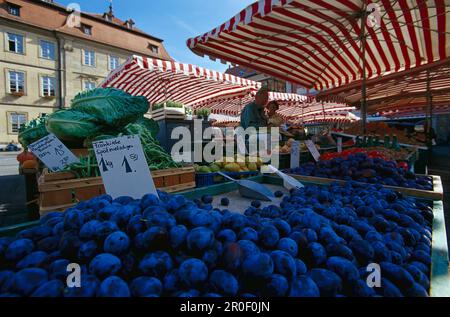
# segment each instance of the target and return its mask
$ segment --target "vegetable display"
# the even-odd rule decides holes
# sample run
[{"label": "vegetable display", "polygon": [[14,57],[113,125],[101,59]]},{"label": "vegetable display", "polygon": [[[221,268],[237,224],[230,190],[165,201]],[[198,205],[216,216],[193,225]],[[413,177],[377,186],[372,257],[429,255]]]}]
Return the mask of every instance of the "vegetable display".
[{"label": "vegetable display", "polygon": [[[380,135],[382,139],[386,136],[392,137],[392,136],[396,135],[398,139],[398,142],[406,144],[415,145],[424,145],[425,137],[423,133],[409,132],[405,129],[398,129],[389,125],[388,123],[384,122],[368,122],[366,125],[367,134]],[[359,135],[360,131],[360,123],[352,123],[349,127],[345,129],[345,133],[353,135]]]},{"label": "vegetable display", "polygon": [[24,126],[20,129],[18,137],[19,142],[25,149],[29,145],[38,140],[48,135],[48,132],[46,128],[46,117],[40,117],[29,122]]},{"label": "vegetable display", "polygon": [[[94,141],[103,140],[125,135],[138,135],[141,141],[146,159],[149,166],[150,170],[157,170],[180,167],[164,149],[158,143],[153,136],[158,133],[158,125],[152,120],[143,118],[133,123],[129,124],[123,129],[119,135],[101,135],[89,141]],[[68,166],[65,171],[74,173],[79,178],[98,177],[100,174],[95,154],[91,148],[89,151],[89,155],[81,157],[79,163],[75,163]]]},{"label": "vegetable display", "polygon": [[320,160],[326,161],[338,158],[348,159],[350,155],[354,155],[358,153],[362,153],[367,155],[367,157],[372,158],[378,158],[386,160],[388,160],[388,157],[379,151],[359,148],[351,148],[353,149],[348,149],[341,152],[342,153],[335,152],[325,153],[321,155]]},{"label": "vegetable display", "polygon": [[47,130],[55,134],[59,139],[68,141],[93,137],[100,134],[117,133],[125,126],[140,119],[149,109],[149,105],[146,97],[136,97],[118,89],[110,88],[104,89],[98,88],[78,94],[72,101],[71,108],[67,110],[58,111],[49,116],[46,123]]},{"label": "vegetable display", "polygon": [[153,111],[164,108],[164,107],[169,108],[183,108],[184,106],[184,105],[178,102],[173,102],[175,101],[168,100],[168,101],[160,103],[155,103],[152,107],[152,109]]},{"label": "vegetable display", "polygon": [[340,179],[348,181],[356,181],[366,183],[377,184],[426,190],[433,190],[432,178],[425,176],[419,176],[410,171],[405,170],[404,166],[398,167],[396,162],[391,161],[387,161],[379,157],[379,154],[369,155],[365,153],[354,153],[344,157],[339,157],[314,163],[310,162],[302,165],[299,167],[286,171],[291,174],[320,177],[325,178]]},{"label": "vegetable display", "polygon": [[36,160],[36,157],[30,152],[26,150],[24,150],[24,151],[17,155],[17,161],[21,164],[22,164],[26,161],[32,160]]},{"label": "vegetable display", "polygon": [[196,113],[197,117],[207,119],[211,114],[211,110],[208,108],[201,108],[197,110],[196,109]]},{"label": "vegetable display", "polygon": [[[70,109],[58,111],[44,118],[30,122],[20,136],[21,143],[25,146],[37,140],[51,132],[64,142],[73,142],[73,144],[82,144],[87,148],[92,148],[92,141],[109,139],[124,135],[139,135],[150,169],[155,170],[180,167],[160,145],[156,139],[159,129],[158,123],[143,116],[149,111],[149,105],[146,98],[133,96],[121,90],[110,88],[98,88],[77,94],[72,101]],[[79,178],[96,177],[100,175],[94,153],[90,151],[88,156],[80,158],[80,162],[67,167],[66,171],[72,172]],[[174,107],[183,106],[172,103]]]},{"label": "vegetable display", "polygon": [[[117,297],[140,296],[145,297],[172,296],[182,297],[197,296],[213,297],[222,296],[308,297],[325,296],[428,296],[430,281],[432,209],[427,205],[377,185],[366,185],[350,182],[344,185],[333,184],[329,187],[309,186],[291,191],[279,204],[262,208],[250,206],[242,215],[226,209],[214,209],[211,204],[212,196],[193,202],[180,195],[147,195],[138,200],[123,196],[112,201],[111,196],[103,195],[69,208],[63,213],[51,213],[41,218],[39,226],[21,231],[13,238],[0,238],[0,296],[71,297]],[[82,274],[81,288],[71,288],[66,285],[68,263],[79,263]],[[366,283],[370,263],[379,263],[383,272],[381,287],[370,288]]]}]

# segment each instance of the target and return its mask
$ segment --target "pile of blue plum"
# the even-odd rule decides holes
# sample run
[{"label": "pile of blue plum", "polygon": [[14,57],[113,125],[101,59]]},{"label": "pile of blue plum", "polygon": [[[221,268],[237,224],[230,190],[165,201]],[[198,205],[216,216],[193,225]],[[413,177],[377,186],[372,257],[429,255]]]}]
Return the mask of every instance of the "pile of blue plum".
[{"label": "pile of blue plum", "polygon": [[301,165],[300,167],[288,170],[286,171],[291,174],[301,175],[344,180],[349,181],[356,181],[366,183],[376,184],[425,190],[433,190],[432,178],[425,176],[420,176],[413,173],[402,168],[398,168],[396,163],[392,161],[387,161],[380,158],[370,158],[364,153],[358,153],[353,155],[349,155],[347,159],[340,157],[329,160],[320,161],[316,163],[310,162]]},{"label": "pile of blue plum", "polygon": [[[180,195],[147,195],[139,200],[123,197],[113,199],[106,194],[79,204],[61,213],[51,213],[41,218],[39,226],[23,230],[13,238],[0,238],[0,296],[67,297],[235,297],[285,297],[424,296],[428,296],[431,258],[431,226],[433,215],[429,206],[377,185],[366,185],[350,182],[345,185],[333,184],[329,187],[310,186],[293,190],[283,198],[280,204],[261,208],[261,204],[253,203],[243,214],[212,208],[213,197],[204,197],[200,200],[191,201]],[[72,262],[78,264],[81,272],[81,287],[67,287],[68,267]],[[369,287],[374,262],[380,270],[378,287]]]}]

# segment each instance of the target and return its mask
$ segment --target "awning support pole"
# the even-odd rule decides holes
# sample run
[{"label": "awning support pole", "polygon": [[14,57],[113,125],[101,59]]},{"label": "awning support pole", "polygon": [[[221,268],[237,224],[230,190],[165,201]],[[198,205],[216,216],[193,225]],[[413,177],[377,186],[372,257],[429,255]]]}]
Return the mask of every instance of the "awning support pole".
[{"label": "awning support pole", "polygon": [[432,125],[433,105],[432,99],[431,84],[430,72],[431,71],[427,70],[427,94],[426,92],[427,98],[427,107],[428,105],[427,114],[427,132],[426,130],[427,136],[427,145],[430,149],[432,145],[432,134],[431,136],[432,129]]},{"label": "awning support pole", "polygon": [[362,74],[361,97],[361,134],[364,135],[366,134],[367,112],[367,88],[366,83],[367,79],[366,68],[366,35],[367,9],[367,5],[365,0],[364,2],[362,15],[361,22],[361,33],[360,38],[361,42],[361,46]]}]

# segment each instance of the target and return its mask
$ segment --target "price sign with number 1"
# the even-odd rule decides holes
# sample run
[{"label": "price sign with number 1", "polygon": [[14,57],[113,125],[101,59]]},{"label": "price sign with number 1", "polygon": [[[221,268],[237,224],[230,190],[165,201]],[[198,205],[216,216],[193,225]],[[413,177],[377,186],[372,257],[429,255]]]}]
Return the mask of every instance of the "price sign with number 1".
[{"label": "price sign with number 1", "polygon": [[93,142],[93,146],[106,191],[110,195],[114,198],[122,196],[129,196],[138,199],[149,193],[157,195],[157,193],[145,156],[139,136],[134,135]]},{"label": "price sign with number 1", "polygon": [[73,163],[78,163],[79,159],[53,134],[50,134],[45,137],[29,145],[30,151],[35,155],[53,172],[57,172],[63,170],[67,166]]}]

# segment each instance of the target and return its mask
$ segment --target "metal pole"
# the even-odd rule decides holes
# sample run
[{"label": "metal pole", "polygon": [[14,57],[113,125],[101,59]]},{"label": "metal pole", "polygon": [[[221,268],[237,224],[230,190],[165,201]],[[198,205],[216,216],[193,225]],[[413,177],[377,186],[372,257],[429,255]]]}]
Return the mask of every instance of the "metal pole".
[{"label": "metal pole", "polygon": [[432,138],[431,134],[432,130],[432,123],[433,105],[432,100],[431,83],[430,72],[431,71],[427,70],[427,94],[426,92],[427,100],[427,107],[428,105],[427,114],[427,129],[426,134],[427,132],[427,139],[426,137],[428,147],[431,148],[432,144]]},{"label": "metal pole", "polygon": [[361,32],[360,36],[361,44],[361,49],[362,71],[362,75],[361,98],[361,119],[362,117],[361,126],[361,132],[364,136],[366,133],[367,111],[367,90],[366,83],[367,79],[366,68],[366,35],[367,9],[367,5],[365,0],[364,2],[361,21]]}]

